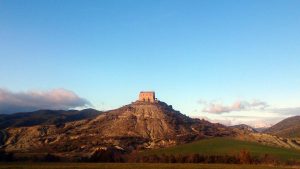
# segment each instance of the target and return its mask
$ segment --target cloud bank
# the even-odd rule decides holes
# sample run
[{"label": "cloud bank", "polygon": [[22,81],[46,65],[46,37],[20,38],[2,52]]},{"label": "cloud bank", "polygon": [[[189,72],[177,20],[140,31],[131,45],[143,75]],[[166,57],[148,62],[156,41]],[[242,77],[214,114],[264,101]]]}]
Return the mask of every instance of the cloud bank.
[{"label": "cloud bank", "polygon": [[257,100],[255,100],[251,102],[247,101],[237,101],[233,103],[230,105],[225,105],[221,103],[212,102],[208,103],[204,101],[199,101],[199,103],[204,105],[204,107],[202,111],[205,112],[209,113],[218,114],[227,113],[235,111],[239,111],[258,110],[264,110],[267,106],[268,108],[268,104],[265,102]]},{"label": "cloud bank", "polygon": [[245,124],[249,125],[253,127],[269,127],[288,117],[300,115],[300,106],[281,108],[271,106],[267,103],[263,101],[255,100],[251,101],[239,100],[230,104],[224,104],[219,101],[211,101],[201,100],[197,102],[200,104],[200,109],[194,111],[199,113],[195,117],[207,119],[212,122],[220,123],[226,125],[230,125]]},{"label": "cloud bank", "polygon": [[283,108],[271,109],[272,111],[278,113],[283,114],[289,116],[293,116],[300,115],[300,107],[290,107],[286,108]]},{"label": "cloud bank", "polygon": [[7,114],[11,113],[18,112],[32,111],[42,109],[69,109],[79,107],[84,107],[92,105],[88,100],[80,97],[73,92],[65,89],[55,89],[48,91],[38,91],[18,92],[14,92],[0,88],[0,114]]}]

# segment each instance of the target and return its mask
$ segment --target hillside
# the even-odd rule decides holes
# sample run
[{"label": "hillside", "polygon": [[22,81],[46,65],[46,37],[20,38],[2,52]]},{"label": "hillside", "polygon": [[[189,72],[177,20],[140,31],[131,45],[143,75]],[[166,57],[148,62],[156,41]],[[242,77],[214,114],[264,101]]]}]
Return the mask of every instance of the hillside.
[{"label": "hillside", "polygon": [[0,129],[4,129],[8,127],[25,127],[37,125],[53,125],[53,124],[57,125],[68,122],[85,119],[92,118],[93,118],[100,114],[102,112],[92,109],[85,109],[80,111],[76,110],[67,110],[69,111],[61,110],[40,110],[32,112],[26,112],[10,114],[0,114]]},{"label": "hillside", "polygon": [[174,145],[185,143],[204,138],[220,136],[231,136],[235,133],[229,128],[219,124],[213,124],[207,121],[190,118],[173,109],[172,107],[163,102],[153,103],[134,102],[133,104],[127,105],[115,110],[104,112],[93,119],[70,122],[63,125],[42,125],[29,127],[7,128],[2,135],[3,149],[10,152],[28,152],[32,153],[45,152],[58,153],[64,156],[83,156],[88,155],[96,151],[113,147],[116,149],[124,151],[130,151],[137,148],[141,149],[148,148],[168,147]]},{"label": "hillside", "polygon": [[155,154],[160,155],[164,154],[169,155],[171,154],[176,155],[181,154],[181,155],[198,153],[201,155],[237,155],[240,151],[245,150],[249,152],[255,156],[263,156],[266,154],[270,155],[281,160],[300,159],[300,150],[289,149],[272,146],[269,146],[249,141],[245,141],[237,140],[233,138],[228,138],[224,137],[222,138],[216,138],[206,139],[172,147],[154,150],[144,151],[140,153],[140,156],[151,155]]},{"label": "hillside", "polygon": [[250,132],[257,133],[258,131],[250,126],[245,124],[240,124],[238,125],[230,126],[230,128],[232,128],[241,130],[245,132]]},{"label": "hillside", "polygon": [[299,138],[300,136],[300,116],[293,116],[295,117],[290,117],[281,121],[273,126],[265,130],[264,133],[268,133],[274,135],[282,137],[293,138]]}]

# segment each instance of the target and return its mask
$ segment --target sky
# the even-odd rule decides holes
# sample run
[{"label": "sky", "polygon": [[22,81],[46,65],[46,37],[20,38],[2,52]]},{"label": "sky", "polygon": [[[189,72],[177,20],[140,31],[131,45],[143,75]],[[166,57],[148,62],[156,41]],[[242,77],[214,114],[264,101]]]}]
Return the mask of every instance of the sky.
[{"label": "sky", "polygon": [[60,109],[68,109],[80,107],[92,107],[99,110],[107,110],[117,108],[136,100],[139,92],[145,90],[154,90],[158,99],[172,105],[176,109],[187,115],[229,125],[244,123],[257,127],[269,126],[286,117],[300,114],[300,17],[300,0],[205,0],[159,0],[95,0],[85,1],[71,0],[67,1],[55,0],[48,1],[32,0],[0,0],[0,113],[11,113],[17,111],[28,111],[41,108]]}]

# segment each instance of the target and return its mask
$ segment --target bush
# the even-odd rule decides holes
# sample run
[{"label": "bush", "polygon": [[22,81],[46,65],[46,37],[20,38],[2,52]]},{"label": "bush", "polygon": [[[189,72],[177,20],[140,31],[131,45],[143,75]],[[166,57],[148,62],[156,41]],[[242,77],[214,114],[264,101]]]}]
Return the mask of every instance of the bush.
[{"label": "bush", "polygon": [[241,150],[238,156],[239,162],[242,164],[251,164],[252,163],[252,159],[250,153],[249,152],[245,150]]},{"label": "bush", "polygon": [[93,153],[88,160],[88,161],[93,162],[124,162],[124,158],[123,157],[122,152],[119,151],[113,148],[108,148],[105,150],[98,150]]},{"label": "bush", "polygon": [[0,161],[7,162],[13,161],[14,159],[14,154],[13,153],[9,153],[2,150],[0,150]]},{"label": "bush", "polygon": [[49,153],[48,153],[43,157],[45,158],[41,161],[50,162],[56,162],[60,161],[60,158],[59,157]]}]

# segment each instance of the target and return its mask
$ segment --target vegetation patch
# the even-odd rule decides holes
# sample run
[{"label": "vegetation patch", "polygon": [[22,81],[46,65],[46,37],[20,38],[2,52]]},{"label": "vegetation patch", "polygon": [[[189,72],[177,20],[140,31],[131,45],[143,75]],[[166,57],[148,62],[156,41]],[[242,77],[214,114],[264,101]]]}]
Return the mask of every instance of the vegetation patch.
[{"label": "vegetation patch", "polygon": [[10,169],[14,168],[19,169],[142,169],[178,169],[242,169],[254,169],[252,168],[259,169],[292,169],[293,167],[274,166],[258,165],[252,166],[254,165],[241,165],[219,164],[162,164],[140,163],[134,164],[130,163],[0,163],[0,169]]}]

